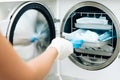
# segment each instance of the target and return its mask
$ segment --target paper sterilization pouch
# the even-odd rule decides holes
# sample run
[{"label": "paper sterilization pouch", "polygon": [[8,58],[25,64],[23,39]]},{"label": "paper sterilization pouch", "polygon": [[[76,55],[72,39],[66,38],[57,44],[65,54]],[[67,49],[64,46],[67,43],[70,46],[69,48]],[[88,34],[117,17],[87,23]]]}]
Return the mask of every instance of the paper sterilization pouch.
[{"label": "paper sterilization pouch", "polygon": [[75,27],[77,28],[86,29],[91,29],[104,30],[108,30],[112,29],[112,25],[105,24],[107,25],[99,24],[87,24],[75,23]]},{"label": "paper sterilization pouch", "polygon": [[105,17],[96,18],[94,17],[82,17],[84,18],[80,18],[76,20],[77,23],[84,24],[100,24],[107,25],[108,23],[108,19],[107,21]]},{"label": "paper sterilization pouch", "polygon": [[[90,47],[101,47],[107,44],[108,44],[108,43],[110,40],[102,41],[100,41],[98,40],[103,38],[103,40],[104,40],[105,37],[104,36],[100,38],[99,36],[100,36],[98,33],[88,30],[79,29],[71,33],[67,33],[63,32],[62,36],[66,39],[71,40],[82,40],[85,42],[81,45],[83,46]],[[106,37],[107,37],[107,36],[106,35]],[[109,36],[108,35],[108,37],[109,37]]]},{"label": "paper sterilization pouch", "polygon": [[67,39],[70,40],[83,40],[85,42],[99,42],[98,39],[99,35],[95,32],[88,30],[79,29],[71,33],[67,33],[63,32],[62,36]]},{"label": "paper sterilization pouch", "polygon": [[80,18],[76,20],[75,26],[76,28],[87,29],[95,29],[104,30],[108,30],[112,29],[112,25],[109,25],[108,23],[108,19],[107,21],[105,17],[96,18],[86,17],[82,17],[84,18]]}]

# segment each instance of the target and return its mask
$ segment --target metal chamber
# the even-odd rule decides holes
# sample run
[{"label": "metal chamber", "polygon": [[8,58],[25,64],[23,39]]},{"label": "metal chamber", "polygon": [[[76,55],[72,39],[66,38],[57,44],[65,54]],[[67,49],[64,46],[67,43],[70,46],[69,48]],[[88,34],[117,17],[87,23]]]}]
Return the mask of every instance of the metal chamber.
[{"label": "metal chamber", "polygon": [[[100,34],[105,32],[107,31],[111,31],[112,38],[113,36],[117,36],[116,37],[111,39],[104,43],[105,42],[101,42],[97,43],[96,42],[90,43],[85,42],[82,47],[78,49],[74,49],[74,53],[73,54],[69,56],[69,59],[78,66],[84,69],[91,70],[99,70],[104,68],[110,65],[116,58],[119,52],[119,46],[120,48],[119,41],[119,25],[118,21],[116,17],[108,8],[101,4],[96,2],[90,1],[83,1],[85,2],[81,2],[71,8],[66,15],[63,20],[62,25],[61,32],[61,36],[63,37],[62,33],[64,32],[67,33],[71,33],[79,29],[78,27],[77,29],[76,26],[76,20],[80,18],[87,17],[96,18],[105,17],[108,21],[108,25],[112,26],[111,27],[110,29],[104,29],[107,28],[106,26],[102,25],[101,26],[99,29],[96,24],[96,26],[94,26],[90,24],[85,25],[88,26],[90,25],[94,27],[84,27],[80,28],[80,29],[90,30]],[[106,46],[112,47],[112,48],[111,52],[110,50],[106,51],[102,49],[105,45]]]}]

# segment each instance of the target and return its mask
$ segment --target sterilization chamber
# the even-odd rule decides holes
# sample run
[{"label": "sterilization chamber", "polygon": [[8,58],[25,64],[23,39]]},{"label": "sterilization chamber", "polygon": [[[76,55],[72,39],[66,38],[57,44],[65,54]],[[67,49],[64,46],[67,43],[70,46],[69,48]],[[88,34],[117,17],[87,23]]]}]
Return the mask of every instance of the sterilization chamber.
[{"label": "sterilization chamber", "polygon": [[[72,0],[68,1],[61,0],[59,6],[60,12],[59,16],[61,20],[61,27],[60,32],[61,36],[69,40],[83,40],[83,43],[80,48],[76,48],[74,49],[74,53],[69,56],[69,58],[64,59],[66,60],[61,61],[60,72],[61,70],[61,75],[73,77],[78,79],[79,80],[103,80],[105,79],[110,80],[119,79],[119,74],[118,76],[120,69],[119,61],[119,57],[120,41],[119,43],[120,37],[120,28],[119,24],[120,22],[119,18],[120,14],[119,13],[119,9],[117,5],[120,5],[117,3],[120,3],[119,1],[106,1],[102,0],[96,1],[86,1],[82,0],[80,1],[76,0]],[[64,2],[66,5],[65,7],[61,6]]]}]

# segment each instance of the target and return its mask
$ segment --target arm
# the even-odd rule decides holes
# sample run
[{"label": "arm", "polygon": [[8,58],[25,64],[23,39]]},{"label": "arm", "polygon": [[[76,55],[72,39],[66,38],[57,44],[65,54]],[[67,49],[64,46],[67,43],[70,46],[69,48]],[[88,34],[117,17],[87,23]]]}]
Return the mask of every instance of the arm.
[{"label": "arm", "polygon": [[[39,56],[32,60],[28,62],[28,64],[36,73],[36,78],[38,76],[39,80],[41,80],[46,76],[49,71],[51,67],[54,62],[55,58],[56,60],[57,54],[56,55],[57,51],[56,49],[57,48],[51,47],[49,48]],[[39,78],[40,75],[42,77]]]},{"label": "arm", "polygon": [[13,48],[10,44],[6,39],[5,37],[0,34],[0,75],[5,78],[7,79],[5,80],[42,80],[45,76],[49,70],[51,65],[52,65],[57,55],[57,51],[56,49],[51,47],[46,50],[43,54],[32,60],[27,63],[27,64],[22,61],[16,53]]}]

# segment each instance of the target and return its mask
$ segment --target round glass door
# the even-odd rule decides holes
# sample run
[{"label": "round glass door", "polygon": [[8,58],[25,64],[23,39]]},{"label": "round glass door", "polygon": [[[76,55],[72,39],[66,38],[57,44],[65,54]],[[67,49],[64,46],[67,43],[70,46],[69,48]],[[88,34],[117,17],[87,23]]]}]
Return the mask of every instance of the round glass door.
[{"label": "round glass door", "polygon": [[9,28],[8,29],[7,39],[8,37],[10,41],[13,46],[18,54],[19,54],[22,59],[26,61],[31,59],[40,54],[45,50],[50,43],[51,41],[55,36],[55,32],[54,23],[52,18],[48,10],[42,5],[38,3],[33,3],[29,2],[24,4],[13,14],[13,18],[12,16],[11,21]]}]

